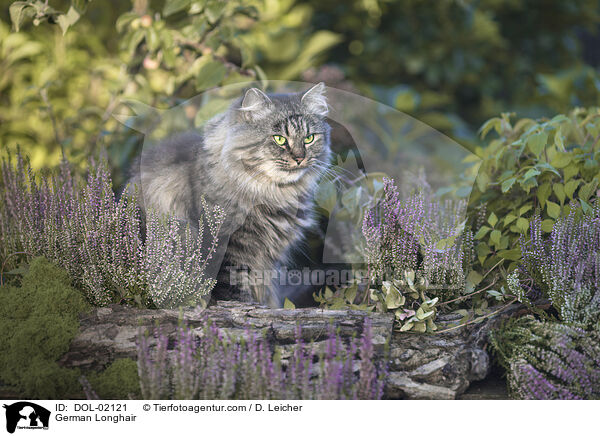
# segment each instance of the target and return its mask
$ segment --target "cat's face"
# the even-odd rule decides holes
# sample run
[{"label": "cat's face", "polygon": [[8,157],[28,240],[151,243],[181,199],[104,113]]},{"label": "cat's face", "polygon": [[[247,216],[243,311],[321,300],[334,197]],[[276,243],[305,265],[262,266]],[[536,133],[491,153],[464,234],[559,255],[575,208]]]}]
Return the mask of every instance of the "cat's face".
[{"label": "cat's face", "polygon": [[267,95],[255,88],[249,89],[239,104],[235,107],[238,123],[234,137],[234,143],[230,149],[233,158],[238,159],[247,173],[259,179],[267,178],[275,183],[282,184],[294,183],[306,176],[316,176],[321,174],[327,166],[330,153],[330,126],[326,123],[327,107],[323,84],[319,84],[304,93]]}]

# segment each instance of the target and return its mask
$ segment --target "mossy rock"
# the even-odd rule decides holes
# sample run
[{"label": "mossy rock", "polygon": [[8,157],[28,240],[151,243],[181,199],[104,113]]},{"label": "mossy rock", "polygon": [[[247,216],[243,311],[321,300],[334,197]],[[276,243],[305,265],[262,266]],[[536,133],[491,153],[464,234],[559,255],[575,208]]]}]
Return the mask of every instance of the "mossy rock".
[{"label": "mossy rock", "polygon": [[45,399],[66,398],[81,391],[78,379],[80,371],[59,367],[56,362],[68,349],[79,328],[78,314],[91,308],[80,293],[72,287],[67,272],[51,263],[46,258],[36,258],[31,263],[19,287],[8,285],[0,287],[0,329],[3,333],[4,338],[0,343],[0,382],[15,388],[28,398],[41,398]]}]

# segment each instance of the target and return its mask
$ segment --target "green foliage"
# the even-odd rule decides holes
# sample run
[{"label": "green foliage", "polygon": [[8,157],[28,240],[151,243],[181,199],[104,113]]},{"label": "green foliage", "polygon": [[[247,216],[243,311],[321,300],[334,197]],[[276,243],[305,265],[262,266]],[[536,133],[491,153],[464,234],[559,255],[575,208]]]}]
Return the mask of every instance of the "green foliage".
[{"label": "green foliage", "polygon": [[360,280],[354,280],[350,285],[336,289],[332,289],[328,286],[313,295],[314,300],[322,307],[332,310],[347,309],[356,310],[371,311],[375,309],[374,305],[366,301],[364,287],[360,287]]},{"label": "green foliage", "polygon": [[65,397],[81,390],[78,381],[78,371],[60,367],[56,362],[68,349],[71,341],[78,331],[79,326],[78,317],[79,313],[87,311],[89,307],[79,292],[70,286],[70,280],[67,273],[43,258],[36,258],[31,263],[19,287],[5,285],[0,288],[0,327],[5,338],[0,343],[0,381],[14,387],[28,398],[56,399]]},{"label": "green foliage", "polygon": [[[13,148],[17,144],[31,156],[34,168],[57,166],[63,149],[69,159],[83,166],[94,152],[101,147],[108,148],[112,164],[121,172],[141,144],[138,135],[116,121],[112,115],[129,109],[120,105],[125,100],[136,100],[158,108],[171,107],[212,87],[266,78],[266,73],[281,79],[292,79],[320,60],[325,52],[339,41],[338,36],[326,31],[311,33],[306,24],[310,19],[310,7],[295,5],[294,1],[242,0],[229,1],[205,0],[131,1],[131,10],[126,10],[126,3],[108,9],[100,2],[80,0],[67,1],[55,0],[51,6],[36,0],[14,2],[10,9],[13,28],[19,33],[10,33],[8,22],[0,21],[0,142],[5,148]],[[194,120],[195,110],[191,107],[185,114]],[[119,185],[125,177],[119,173],[116,179]]]},{"label": "green foliage", "polygon": [[94,390],[101,399],[116,399],[137,398],[141,395],[138,373],[137,361],[127,358],[124,359],[118,359],[114,361],[103,371],[97,374],[93,374],[88,377],[89,382]]},{"label": "green foliage", "polygon": [[411,331],[421,333],[437,331],[437,327],[434,322],[437,311],[435,306],[440,299],[438,297],[431,299],[424,292],[429,290],[426,285],[426,281],[422,278],[415,284],[416,275],[414,271],[405,271],[403,278],[391,281],[384,281],[379,289],[370,289],[370,295],[371,299],[377,302],[377,307],[382,311],[394,311],[396,322],[396,327],[400,332]]},{"label": "green foliage", "polygon": [[479,129],[483,138],[493,129],[500,137],[490,141],[486,148],[477,148],[476,152],[483,160],[480,166],[474,165],[465,176],[475,184],[469,202],[470,218],[473,225],[478,230],[475,235],[477,256],[483,268],[488,268],[503,260],[506,267],[512,268],[513,263],[520,259],[519,237],[528,232],[531,217],[538,211],[541,216],[541,230],[549,234],[556,220],[570,210],[569,203],[574,200],[580,203],[584,211],[591,211],[591,203],[596,196],[600,177],[600,109],[574,109],[567,115],[557,115],[551,119],[533,120],[525,118],[512,122],[510,113],[489,120]]},{"label": "green foliage", "polygon": [[598,76],[582,59],[580,35],[584,29],[595,33],[599,17],[598,3],[593,0],[584,0],[576,2],[525,0],[442,1],[438,2],[378,0],[371,1],[351,0],[344,3],[343,8],[337,0],[306,0],[315,11],[313,21],[317,29],[329,29],[344,36],[344,42],[332,51],[330,59],[344,68],[349,78],[367,88],[373,85],[383,85],[381,92],[375,91],[377,97],[435,127],[459,137],[465,137],[463,118],[473,127],[497,113],[517,107],[540,114],[540,104],[562,113],[572,106],[598,105]]}]

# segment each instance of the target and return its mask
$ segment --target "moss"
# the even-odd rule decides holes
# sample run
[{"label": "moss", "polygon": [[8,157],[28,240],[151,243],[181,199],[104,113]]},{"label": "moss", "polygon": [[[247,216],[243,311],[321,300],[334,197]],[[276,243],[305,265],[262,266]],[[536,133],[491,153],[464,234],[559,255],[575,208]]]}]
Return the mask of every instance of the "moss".
[{"label": "moss", "polygon": [[19,287],[7,286],[0,287],[0,328],[4,338],[0,343],[0,379],[3,383],[15,387],[27,398],[64,398],[82,391],[77,381],[80,371],[58,367],[56,361],[68,350],[71,341],[77,333],[79,327],[78,314],[91,309],[80,293],[70,285],[70,280],[66,272],[43,258],[36,258],[32,262]]},{"label": "moss", "polygon": [[137,361],[127,358],[116,360],[111,364],[101,373],[88,376],[88,378],[92,387],[101,399],[127,399],[131,395],[135,398],[140,398],[140,387],[138,375]]}]

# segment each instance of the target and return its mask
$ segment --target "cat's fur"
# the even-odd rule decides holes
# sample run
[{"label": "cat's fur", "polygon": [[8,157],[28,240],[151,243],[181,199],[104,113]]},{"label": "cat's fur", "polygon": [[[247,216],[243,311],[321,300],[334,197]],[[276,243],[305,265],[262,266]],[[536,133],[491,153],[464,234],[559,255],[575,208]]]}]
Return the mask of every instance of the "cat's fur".
[{"label": "cat's fur", "polygon": [[[267,95],[255,88],[250,89],[227,110],[211,119],[201,133],[187,133],[168,140],[159,146],[144,153],[142,163],[131,181],[142,189],[143,208],[151,208],[161,213],[170,213],[193,224],[198,222],[201,211],[201,195],[210,203],[220,205],[226,213],[226,220],[221,230],[223,244],[228,239],[225,261],[228,266],[248,268],[252,271],[269,270],[286,261],[290,251],[302,238],[306,229],[313,225],[312,198],[319,179],[326,169],[330,156],[330,128],[325,119],[328,109],[324,92],[326,87],[321,83],[302,93],[279,94]],[[275,306],[282,304],[277,292],[272,286],[258,287],[246,290],[258,301]],[[272,135],[281,135],[289,139],[286,147],[276,144]],[[306,146],[303,139],[310,134],[315,134],[314,142]],[[221,280],[229,274],[220,274]]]}]

